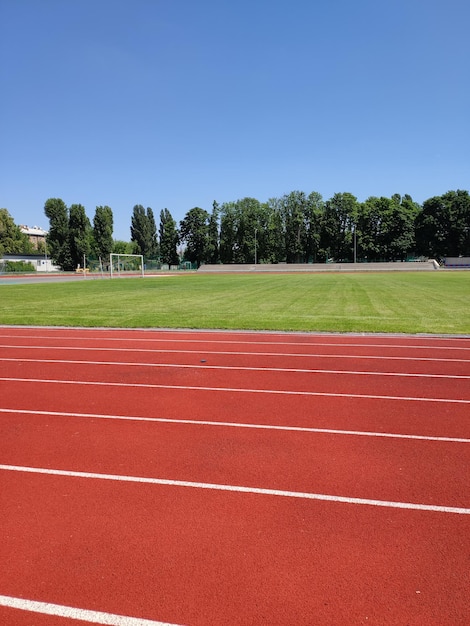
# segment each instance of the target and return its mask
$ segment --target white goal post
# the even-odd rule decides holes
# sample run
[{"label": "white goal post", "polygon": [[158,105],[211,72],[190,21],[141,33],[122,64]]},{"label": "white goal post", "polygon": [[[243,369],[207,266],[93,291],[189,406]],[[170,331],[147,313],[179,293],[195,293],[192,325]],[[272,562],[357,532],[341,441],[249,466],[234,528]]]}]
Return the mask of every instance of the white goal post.
[{"label": "white goal post", "polygon": [[110,277],[133,274],[134,276],[137,272],[144,278],[144,264],[143,255],[133,254],[110,253]]}]

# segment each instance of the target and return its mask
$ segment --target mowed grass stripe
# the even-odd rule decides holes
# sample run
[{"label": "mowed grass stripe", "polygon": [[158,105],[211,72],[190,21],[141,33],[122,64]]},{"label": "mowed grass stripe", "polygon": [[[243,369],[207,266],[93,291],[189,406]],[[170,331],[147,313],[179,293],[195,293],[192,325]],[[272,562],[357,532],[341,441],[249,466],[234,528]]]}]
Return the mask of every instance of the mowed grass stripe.
[{"label": "mowed grass stripe", "polygon": [[139,328],[188,328],[304,331],[470,334],[470,272],[436,272],[347,273],[343,274],[257,274],[215,275],[193,274],[140,278],[18,285],[1,285],[0,324]]}]

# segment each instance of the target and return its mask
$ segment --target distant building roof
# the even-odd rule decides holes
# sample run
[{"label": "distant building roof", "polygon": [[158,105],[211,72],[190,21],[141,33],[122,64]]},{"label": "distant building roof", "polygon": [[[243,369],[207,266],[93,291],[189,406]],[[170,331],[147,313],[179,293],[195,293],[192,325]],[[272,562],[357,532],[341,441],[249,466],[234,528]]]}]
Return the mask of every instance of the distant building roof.
[{"label": "distant building roof", "polygon": [[44,237],[48,234],[47,231],[37,226],[29,227],[25,225],[20,225],[20,228],[21,232],[29,236]]}]

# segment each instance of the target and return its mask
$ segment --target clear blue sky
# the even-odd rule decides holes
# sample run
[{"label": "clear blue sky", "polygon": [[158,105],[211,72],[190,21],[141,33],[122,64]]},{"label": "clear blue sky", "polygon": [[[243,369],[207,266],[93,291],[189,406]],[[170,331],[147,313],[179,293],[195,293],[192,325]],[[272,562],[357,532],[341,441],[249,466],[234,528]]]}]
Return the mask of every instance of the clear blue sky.
[{"label": "clear blue sky", "polygon": [[352,192],[361,201],[372,195],[410,194],[419,202],[452,189],[470,189],[470,3],[466,0],[0,0],[0,157],[0,206],[8,209],[16,223],[49,227],[42,207],[49,197],[61,197],[67,204],[82,203],[92,221],[96,205],[110,205],[114,212],[115,238],[128,240],[133,205],[152,206],[158,224],[161,209],[168,208],[178,223],[195,205],[211,211],[213,201],[226,202],[249,196],[265,201],[295,190],[320,192],[326,200],[336,192]]}]

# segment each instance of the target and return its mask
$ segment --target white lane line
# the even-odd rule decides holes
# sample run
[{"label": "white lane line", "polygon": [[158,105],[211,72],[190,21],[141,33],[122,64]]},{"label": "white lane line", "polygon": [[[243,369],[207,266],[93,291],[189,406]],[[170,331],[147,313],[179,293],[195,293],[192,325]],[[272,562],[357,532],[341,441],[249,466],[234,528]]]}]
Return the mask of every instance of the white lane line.
[{"label": "white lane line", "polygon": [[233,351],[216,351],[212,350],[208,351],[180,349],[179,350],[167,349],[135,348],[105,347],[54,346],[40,345],[15,345],[3,344],[0,348],[9,349],[25,349],[29,350],[40,349],[51,351],[55,350],[129,353],[175,354],[209,355],[228,356],[273,357],[290,358],[288,357],[303,358],[348,359],[361,360],[418,361],[438,363],[470,363],[470,359],[444,358],[440,358],[409,356],[358,355],[352,354],[324,354],[289,352],[284,353],[280,352],[255,352]]},{"label": "white lane line", "polygon": [[112,626],[176,626],[178,625],[164,622],[126,616],[90,610],[67,606],[15,597],[0,595],[0,606],[12,608],[47,615],[62,617],[97,624]]},{"label": "white lane line", "polygon": [[449,379],[453,380],[460,379],[466,380],[470,379],[470,375],[461,375],[439,374],[399,372],[366,371],[288,368],[270,367],[226,366],[221,365],[197,364],[161,363],[107,361],[70,360],[64,359],[41,359],[0,357],[0,362],[80,365],[105,366],[136,367],[186,369],[220,370],[227,371],[271,372],[305,374],[324,374],[364,376],[374,376],[416,378]]},{"label": "white lane line", "polygon": [[367,431],[360,431],[306,427],[245,423],[198,420],[133,416],[65,412],[55,411],[46,411],[0,408],[0,413],[12,414],[72,417],[95,419],[115,420],[188,425],[225,427],[294,432],[299,432],[321,434],[329,434],[351,436],[359,436],[385,438],[458,443],[470,443],[470,439],[454,437],[415,435]]},{"label": "white lane line", "polygon": [[220,392],[266,394],[323,397],[332,397],[388,400],[409,401],[442,403],[465,404],[470,404],[470,400],[466,399],[399,396],[364,394],[355,394],[288,390],[216,387],[195,386],[181,385],[167,385],[136,383],[131,383],[73,380],[47,379],[7,377],[0,377],[0,381],[8,382],[61,384],[90,386],[113,387],[136,388],[199,391]]},{"label": "white lane line", "polygon": [[0,470],[90,479],[108,480],[113,481],[149,484],[165,486],[182,487],[241,493],[293,498],[299,499],[327,501],[331,502],[391,508],[406,509],[431,512],[450,513],[465,515],[470,515],[470,508],[442,506],[406,502],[379,500],[334,495],[261,488],[232,485],[208,483],[123,475],[106,474],[53,469],[0,464]]},{"label": "white lane line", "polygon": [[[395,344],[333,342],[297,341],[256,341],[213,339],[196,339],[192,337],[177,340],[173,337],[160,337],[150,336],[146,338],[134,337],[97,337],[62,335],[17,335],[0,334],[0,337],[14,338],[43,339],[81,341],[85,340],[90,341],[132,342],[202,344],[255,345],[265,345],[308,346],[313,348],[317,346],[327,347],[343,347],[354,348],[359,347],[387,349],[420,349],[443,350],[470,350],[470,342],[468,337],[459,338],[426,337],[426,341],[439,342],[449,342],[468,343],[468,346],[439,345]],[[227,330],[228,335],[234,333]],[[285,335],[277,335],[282,337]]]}]

